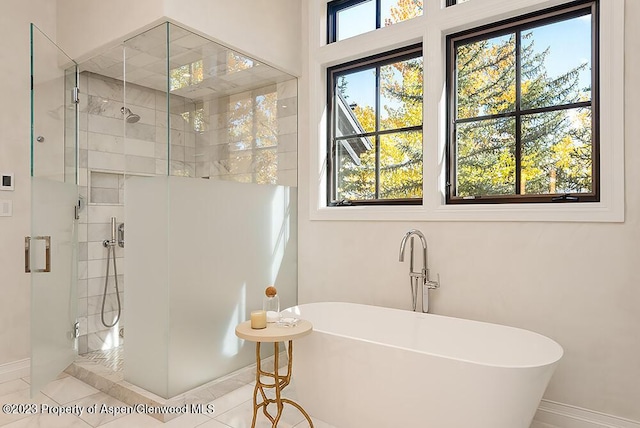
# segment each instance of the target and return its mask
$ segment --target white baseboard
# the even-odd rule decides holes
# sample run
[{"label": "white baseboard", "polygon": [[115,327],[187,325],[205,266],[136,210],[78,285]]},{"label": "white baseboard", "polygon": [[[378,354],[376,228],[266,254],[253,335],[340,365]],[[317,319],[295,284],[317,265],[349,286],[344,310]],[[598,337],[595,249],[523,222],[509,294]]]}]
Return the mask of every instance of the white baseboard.
[{"label": "white baseboard", "polygon": [[0,365],[0,382],[4,382],[17,379],[31,375],[30,374],[30,359],[29,358],[20,360],[13,362]]},{"label": "white baseboard", "polygon": [[606,414],[569,405],[546,400],[542,400],[534,419],[534,421],[550,425],[559,428],[640,428],[640,422],[629,420]]}]

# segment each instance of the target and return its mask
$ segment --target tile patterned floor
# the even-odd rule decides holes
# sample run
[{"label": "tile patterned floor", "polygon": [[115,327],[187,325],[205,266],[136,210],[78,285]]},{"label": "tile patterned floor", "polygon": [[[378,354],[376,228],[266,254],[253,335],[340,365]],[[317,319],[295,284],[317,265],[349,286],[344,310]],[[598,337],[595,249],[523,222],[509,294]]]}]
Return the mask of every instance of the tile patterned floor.
[{"label": "tile patterned floor", "polygon": [[[15,428],[41,427],[46,428],[143,428],[152,427],[183,428],[247,428],[251,427],[253,382],[240,381],[224,383],[225,387],[220,390],[220,383],[207,404],[216,410],[210,413],[188,412],[164,423],[146,414],[125,412],[131,407],[119,400],[63,372],[57,379],[50,383],[33,400],[29,396],[29,377],[0,383],[0,405],[13,404],[30,404],[40,411],[36,414],[12,413],[0,412],[0,427]],[[296,409],[286,405],[279,427],[285,428],[301,428],[308,427],[308,423]],[[98,354],[83,357],[83,363],[91,360],[112,370],[121,368],[121,354],[114,352],[106,356]],[[272,426],[264,416],[258,417],[257,428],[267,428]],[[312,418],[316,428],[334,428],[322,421]],[[63,409],[71,412],[82,409],[82,413],[57,415],[51,412]],[[292,385],[285,390],[287,396],[295,400],[295,389]],[[530,428],[555,428],[546,424],[534,422]],[[246,378],[246,372],[241,372],[232,376]],[[110,412],[100,412],[101,408],[110,409]],[[95,405],[96,410],[92,413],[87,409],[93,409]]]},{"label": "tile patterned floor", "polygon": [[[168,422],[164,423],[146,414],[132,413],[128,414],[100,413],[100,409],[103,405],[112,409],[128,409],[126,404],[102,392],[63,372],[59,378],[48,385],[33,400],[29,396],[29,379],[26,378],[0,383],[0,404],[35,404],[39,412],[33,415],[0,412],[0,426],[10,428],[42,427],[47,428],[129,428],[133,427],[142,428],[164,426],[168,428],[247,428],[251,426],[252,410],[251,397],[254,385],[248,384],[211,401],[216,411],[212,413],[186,413]],[[303,428],[308,426],[302,415],[293,408],[286,405],[283,417],[279,426],[286,428]],[[70,411],[82,409],[82,413],[58,415],[50,412],[64,408]],[[264,417],[258,418],[257,428],[266,428],[271,426]],[[317,428],[332,428],[327,424],[313,418],[314,424]],[[96,413],[90,414],[87,409],[98,405]]]},{"label": "tile patterned floor", "polygon": [[[254,385],[248,384],[215,399],[211,402],[215,407],[215,413],[209,414],[187,413],[165,423],[145,414],[90,414],[85,410],[80,416],[69,414],[64,415],[46,414],[29,415],[19,414],[6,414],[0,411],[0,426],[10,428],[129,428],[133,427],[140,428],[162,427],[171,428],[247,428],[251,426],[252,411],[251,396]],[[0,383],[0,403],[48,405],[50,409],[65,407],[71,409],[78,408],[87,409],[94,405],[105,405],[114,408],[125,408],[126,404],[66,374],[62,374],[59,378],[51,383],[33,399],[29,398],[29,379],[25,378]],[[303,428],[308,426],[301,415],[293,408],[285,406],[285,411],[279,427],[288,428]],[[258,419],[257,428],[267,428],[272,425],[263,417]],[[334,428],[322,421],[312,418],[316,428]],[[555,428],[549,425],[534,422],[531,428]]]},{"label": "tile patterned floor", "polygon": [[[131,406],[65,373],[49,384],[33,400],[29,396],[29,377],[0,383],[0,404],[32,404],[38,410],[38,414],[10,413],[0,412],[0,427],[17,428],[37,427],[50,428],[131,428],[163,427],[172,428],[247,428],[251,427],[253,382],[246,382],[246,371],[234,375],[245,379],[227,379],[209,392],[213,399],[205,404],[216,410],[210,413],[188,412],[164,423],[149,415],[134,412],[125,413]],[[80,360],[86,365],[90,361],[112,371],[111,376],[118,377],[121,372],[121,354],[114,352],[109,355],[102,354],[86,355]],[[309,425],[294,407],[286,406],[279,427],[287,428],[303,428]],[[259,416],[256,428],[266,428],[271,426],[267,419]],[[334,428],[322,421],[312,418],[316,428]],[[287,396],[295,400],[295,390],[290,386],[285,390]],[[77,413],[56,415],[53,411],[63,409]],[[200,390],[200,397],[208,390]],[[96,409],[92,414],[88,409]],[[76,411],[82,409],[81,414]]]}]

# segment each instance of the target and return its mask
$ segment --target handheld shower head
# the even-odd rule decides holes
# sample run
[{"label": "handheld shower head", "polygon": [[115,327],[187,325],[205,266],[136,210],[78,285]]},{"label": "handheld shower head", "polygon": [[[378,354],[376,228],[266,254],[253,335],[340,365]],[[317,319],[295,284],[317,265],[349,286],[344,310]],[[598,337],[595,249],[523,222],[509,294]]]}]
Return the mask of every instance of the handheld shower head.
[{"label": "handheld shower head", "polygon": [[140,116],[136,114],[133,113],[129,108],[123,107],[121,108],[121,112],[124,116],[125,114],[125,119],[127,123],[135,123],[139,121],[140,120]]}]

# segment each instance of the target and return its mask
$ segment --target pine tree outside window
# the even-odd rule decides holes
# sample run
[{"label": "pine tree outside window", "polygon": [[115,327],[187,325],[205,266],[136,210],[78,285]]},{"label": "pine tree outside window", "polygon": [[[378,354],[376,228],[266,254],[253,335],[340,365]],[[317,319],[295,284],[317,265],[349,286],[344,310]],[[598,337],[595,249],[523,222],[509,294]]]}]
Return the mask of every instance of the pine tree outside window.
[{"label": "pine tree outside window", "polygon": [[420,204],[422,200],[423,169],[422,165],[423,83],[422,45],[414,45],[409,47],[333,67],[328,70],[329,129],[328,154],[328,206],[379,204]]},{"label": "pine tree outside window", "polygon": [[581,2],[481,28],[447,37],[449,120],[448,167],[446,197],[448,203],[559,202],[599,202],[598,74],[597,1]]}]

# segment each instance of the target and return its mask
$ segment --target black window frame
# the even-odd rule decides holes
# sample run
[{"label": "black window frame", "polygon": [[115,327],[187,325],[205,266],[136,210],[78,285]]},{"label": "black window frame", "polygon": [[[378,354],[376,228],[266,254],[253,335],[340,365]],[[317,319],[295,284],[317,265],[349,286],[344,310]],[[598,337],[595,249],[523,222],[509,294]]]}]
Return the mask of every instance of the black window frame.
[{"label": "black window frame", "polygon": [[370,1],[374,1],[376,5],[376,23],[375,30],[379,29],[383,26],[382,17],[381,19],[382,13],[381,0],[334,0],[327,3],[327,44],[333,43],[337,41],[337,14],[341,11],[360,4]]},{"label": "black window frame", "polygon": [[337,42],[337,14],[341,11],[360,4],[370,1],[374,1],[376,4],[376,29],[381,28],[381,0],[334,0],[327,3],[327,44]]},{"label": "black window frame", "polygon": [[[446,82],[447,104],[446,181],[445,204],[477,204],[575,202],[600,202],[600,142],[599,129],[600,125],[599,86],[599,0],[582,0],[512,18],[450,35],[446,39]],[[515,193],[508,195],[480,195],[463,197],[455,195],[457,185],[456,158],[456,79],[455,58],[457,45],[513,33],[518,34],[524,30],[592,13],[591,51],[591,100],[587,103],[575,103],[576,107],[589,106],[592,110],[592,193],[521,194],[520,183],[521,168],[520,163],[521,156],[520,129],[518,125],[522,116],[569,108],[574,104],[531,109],[520,109],[519,89],[521,81],[520,70],[516,68],[516,107],[514,112],[495,115],[497,117],[516,117],[516,172]],[[520,55],[518,45],[516,45],[517,65]],[[453,5],[456,0],[451,0]]]},{"label": "black window frame", "polygon": [[[424,195],[420,198],[375,199],[359,200],[339,200],[335,197],[336,191],[336,180],[335,161],[337,154],[337,141],[361,136],[375,138],[377,175],[379,175],[379,157],[380,148],[379,139],[381,135],[391,134],[401,132],[412,132],[419,131],[424,139],[424,119],[420,125],[386,130],[377,129],[372,132],[365,132],[361,134],[342,136],[337,139],[334,135],[335,126],[334,117],[334,94],[337,83],[336,75],[347,72],[355,72],[373,68],[377,68],[397,62],[422,56],[424,62],[424,54],[422,42],[404,47],[327,68],[327,185],[326,202],[328,207],[350,206],[391,205],[421,205]],[[380,97],[379,82],[379,76],[376,82],[376,104],[379,108]],[[379,178],[376,178],[376,193],[378,193]],[[424,185],[424,164],[423,162],[422,181]],[[380,113],[380,109],[376,108],[376,118]]]}]

